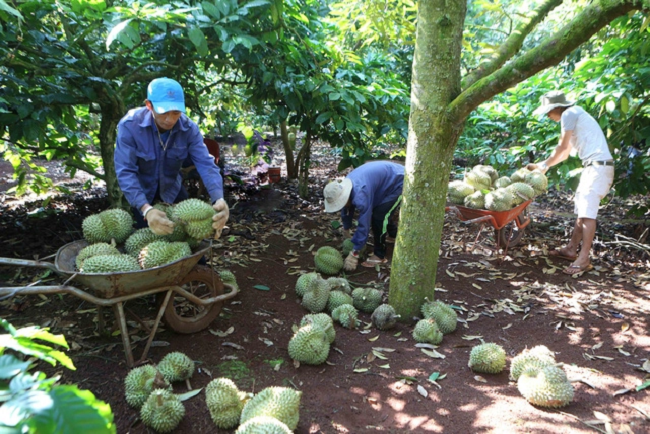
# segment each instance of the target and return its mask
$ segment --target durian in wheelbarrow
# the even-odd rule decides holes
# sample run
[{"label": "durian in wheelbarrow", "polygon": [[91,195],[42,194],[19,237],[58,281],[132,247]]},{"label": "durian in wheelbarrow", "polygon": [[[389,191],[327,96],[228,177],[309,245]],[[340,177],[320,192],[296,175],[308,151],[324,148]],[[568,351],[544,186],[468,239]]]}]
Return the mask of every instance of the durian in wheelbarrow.
[{"label": "durian in wheelbarrow", "polygon": [[205,389],[206,403],[212,419],[216,426],[221,429],[231,429],[238,425],[245,402],[248,400],[248,395],[244,392],[239,390],[236,384],[230,378],[216,378],[208,383]]},{"label": "durian in wheelbarrow", "polygon": [[127,211],[120,209],[110,209],[99,213],[91,215],[85,218],[82,223],[82,229],[84,237],[90,244],[101,242],[110,243],[113,238],[117,244],[123,243],[133,231],[133,221],[132,217]]},{"label": "durian in wheelbarrow", "polygon": [[330,342],[326,332],[319,324],[313,323],[309,323],[299,328],[298,330],[290,340],[288,346],[288,353],[291,358],[299,362],[311,365],[318,365],[324,363],[329,354],[330,346]]},{"label": "durian in wheelbarrow", "polygon": [[80,270],[83,273],[104,273],[123,272],[136,271],[141,269],[136,259],[126,254],[120,254],[116,255],[99,255],[90,257],[84,261]]},{"label": "durian in wheelbarrow", "polygon": [[472,169],[471,171],[465,173],[464,178],[464,182],[474,188],[474,190],[487,190],[491,188],[492,183],[492,179],[490,174],[486,172],[481,171]]},{"label": "durian in wheelbarrow", "polygon": [[332,246],[324,246],[318,249],[314,257],[316,269],[323,274],[332,275],[338,274],[343,267],[344,261],[340,252]]},{"label": "durian in wheelbarrow", "polygon": [[106,243],[100,242],[102,243],[91,244],[87,246],[80,250],[75,260],[76,265],[77,269],[81,269],[85,260],[91,257],[101,255],[121,255],[121,253],[114,245]]},{"label": "durian in wheelbarrow", "polygon": [[548,186],[548,181],[545,175],[540,171],[536,170],[529,173],[525,176],[524,182],[530,185],[534,190],[536,195],[540,195],[546,191]]},{"label": "durian in wheelbarrow", "polygon": [[146,245],[140,252],[138,256],[138,262],[143,269],[147,269],[160,266],[165,264],[170,263],[191,255],[192,253],[190,246],[185,242],[154,241]]},{"label": "durian in wheelbarrow", "polygon": [[465,182],[460,180],[456,180],[449,183],[448,188],[448,197],[450,202],[456,204],[464,205],[464,198],[475,192],[476,189],[472,186]]},{"label": "durian in wheelbarrow", "polygon": [[513,208],[513,204],[514,198],[510,191],[506,188],[500,188],[490,192],[485,195],[485,209],[492,211],[505,211],[509,210]]},{"label": "durian in wheelbarrow", "polygon": [[522,167],[516,171],[510,176],[512,183],[519,182],[525,182],[525,179],[528,174],[532,172],[525,167]]},{"label": "durian in wheelbarrow", "polygon": [[502,372],[506,364],[506,354],[504,349],[499,345],[492,343],[484,343],[474,347],[471,351],[468,365],[472,371],[480,373],[496,374]]},{"label": "durian in wheelbarrow", "polygon": [[513,205],[518,205],[522,203],[535,197],[536,195],[535,191],[532,186],[525,183],[520,182],[516,182],[505,188],[510,192],[513,198]]},{"label": "durian in wheelbarrow", "polygon": [[287,427],[288,426],[277,419],[269,416],[258,416],[248,420],[237,428],[234,434],[292,434],[293,432]]},{"label": "durian in wheelbarrow", "polygon": [[302,392],[290,388],[273,386],[266,388],[261,391],[245,404],[239,423],[244,424],[249,420],[259,416],[265,416],[272,417],[283,423],[292,431],[296,429],[299,421],[299,409]]},{"label": "durian in wheelbarrow", "polygon": [[144,365],[133,369],[128,373],[124,381],[125,389],[125,395],[127,403],[133,407],[140,408],[145,402],[153,390],[172,387],[170,385],[153,365]]},{"label": "durian in wheelbarrow", "polygon": [[501,176],[503,177],[499,177],[495,182],[494,180],[493,186],[495,189],[508,187],[508,186],[512,184],[514,182],[507,176]]},{"label": "durian in wheelbarrow", "polygon": [[156,241],[160,241],[164,240],[164,236],[156,235],[149,227],[145,228],[138,229],[129,236],[124,245],[124,249],[126,253],[132,256],[137,258],[141,250],[145,247],[152,242]]},{"label": "durian in wheelbarrow", "polygon": [[[161,238],[167,241],[173,242],[182,241],[186,241],[188,236],[184,229],[184,225],[180,224],[175,224],[172,234],[162,236]],[[172,221],[174,209],[174,205],[160,202],[153,205],[153,208],[157,209],[165,213],[168,219]]]},{"label": "durian in wheelbarrow", "polygon": [[215,231],[212,226],[213,222],[212,219],[216,212],[211,205],[198,199],[191,198],[174,205],[172,215],[172,221],[183,227],[184,231],[192,238],[199,240],[212,237]]},{"label": "durian in wheelbarrow", "polygon": [[465,197],[463,202],[464,206],[469,208],[476,209],[485,209],[485,196],[482,191],[479,190]]},{"label": "durian in wheelbarrow", "polygon": [[149,396],[140,411],[141,418],[144,424],[149,427],[160,433],[167,433],[173,431],[181,421],[185,414],[185,409],[179,397],[170,391],[165,389],[155,389]]}]

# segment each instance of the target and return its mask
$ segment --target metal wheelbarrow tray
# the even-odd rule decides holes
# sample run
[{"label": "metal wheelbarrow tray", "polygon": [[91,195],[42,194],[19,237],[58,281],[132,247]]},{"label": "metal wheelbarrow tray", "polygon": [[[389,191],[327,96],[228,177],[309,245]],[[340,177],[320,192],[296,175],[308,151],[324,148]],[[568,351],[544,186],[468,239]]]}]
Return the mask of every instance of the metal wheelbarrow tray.
[{"label": "metal wheelbarrow tray", "polygon": [[458,205],[450,206],[446,207],[446,211],[453,211],[461,221],[466,224],[486,223],[491,225],[495,230],[495,234],[497,242],[497,246],[507,250],[508,247],[516,246],[522,239],[526,228],[532,220],[528,217],[526,209],[533,200],[528,200],[507,211],[493,211],[469,208]]},{"label": "metal wheelbarrow tray", "polygon": [[[174,262],[149,269],[127,272],[86,274],[75,271],[75,260],[80,250],[89,244],[84,240],[79,240],[65,245],[58,250],[54,263],[44,261],[9,258],[0,258],[0,265],[17,266],[31,266],[47,268],[68,279],[61,286],[0,287],[0,299],[16,295],[70,293],[99,307],[99,327],[103,327],[102,307],[112,306],[120,329],[129,368],[135,365],[132,353],[124,311],[124,302],[141,297],[158,294],[159,306],[158,313],[139,363],[144,361],[163,315],[168,326],[173,330],[180,333],[193,333],[205,329],[220,313],[223,301],[233,298],[239,292],[235,286],[223,283],[216,272],[209,267],[197,265],[202,256],[210,250],[210,244],[204,242],[191,255]],[[84,290],[67,284],[71,281],[84,287]],[[224,295],[224,287],[230,290]]]}]

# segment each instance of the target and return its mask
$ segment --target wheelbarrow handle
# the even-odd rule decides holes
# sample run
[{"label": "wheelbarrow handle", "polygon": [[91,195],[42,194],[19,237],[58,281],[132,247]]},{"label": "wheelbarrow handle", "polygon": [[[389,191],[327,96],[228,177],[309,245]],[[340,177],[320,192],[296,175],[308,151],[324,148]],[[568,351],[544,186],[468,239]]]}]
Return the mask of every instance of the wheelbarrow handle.
[{"label": "wheelbarrow handle", "polygon": [[17,266],[28,266],[46,268],[50,269],[53,271],[58,272],[55,264],[50,262],[35,260],[30,260],[15,258],[8,258],[0,257],[0,265]]}]

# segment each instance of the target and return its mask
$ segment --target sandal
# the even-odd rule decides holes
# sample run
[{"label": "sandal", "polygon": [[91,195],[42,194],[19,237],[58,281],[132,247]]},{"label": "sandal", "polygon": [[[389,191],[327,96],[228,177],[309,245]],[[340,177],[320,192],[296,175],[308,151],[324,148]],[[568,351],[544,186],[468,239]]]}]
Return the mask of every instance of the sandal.
[{"label": "sandal", "polygon": [[386,258],[380,259],[379,258],[375,259],[371,258],[369,258],[361,264],[364,267],[370,268],[374,268],[377,265],[385,264],[389,261]]},{"label": "sandal", "polygon": [[563,270],[563,273],[566,274],[573,276],[584,273],[584,272],[589,271],[593,269],[593,267],[590,263],[584,266],[573,265],[573,264]]},{"label": "sandal", "polygon": [[574,261],[577,259],[577,255],[568,255],[564,253],[563,253],[561,249],[556,249],[548,252],[548,256],[552,258],[564,259],[565,260]]}]

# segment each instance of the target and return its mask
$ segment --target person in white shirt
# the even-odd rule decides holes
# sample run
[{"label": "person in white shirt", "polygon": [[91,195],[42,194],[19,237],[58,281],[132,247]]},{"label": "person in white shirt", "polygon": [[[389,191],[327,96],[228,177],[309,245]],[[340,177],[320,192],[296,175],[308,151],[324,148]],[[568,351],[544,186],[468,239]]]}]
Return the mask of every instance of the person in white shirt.
[{"label": "person in white shirt", "polygon": [[572,261],[571,265],[562,271],[567,274],[575,275],[591,269],[590,254],[596,228],[596,219],[601,199],[610,191],[614,177],[614,163],[604,135],[597,121],[583,109],[567,99],[562,91],[551,91],[540,97],[541,106],[533,113],[537,115],[547,115],[551,120],[561,123],[561,135],[559,143],[549,158],[541,162],[528,164],[528,170],[539,170],[545,173],[551,167],[565,160],[571,155],[577,155],[581,160],[584,167],[574,199],[577,218],[570,241],[565,247],[551,251],[550,256]]}]

